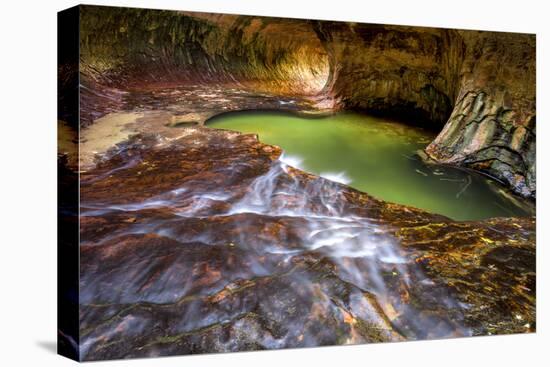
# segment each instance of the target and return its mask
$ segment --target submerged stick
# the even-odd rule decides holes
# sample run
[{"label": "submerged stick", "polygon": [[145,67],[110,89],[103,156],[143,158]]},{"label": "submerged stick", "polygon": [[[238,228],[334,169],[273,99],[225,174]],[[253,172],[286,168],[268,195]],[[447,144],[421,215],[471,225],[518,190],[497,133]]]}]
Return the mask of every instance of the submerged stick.
[{"label": "submerged stick", "polygon": [[461,190],[457,193],[456,198],[458,199],[462,193],[464,193],[467,188],[471,185],[472,181],[471,176],[469,176],[467,177],[467,181],[466,183]]}]

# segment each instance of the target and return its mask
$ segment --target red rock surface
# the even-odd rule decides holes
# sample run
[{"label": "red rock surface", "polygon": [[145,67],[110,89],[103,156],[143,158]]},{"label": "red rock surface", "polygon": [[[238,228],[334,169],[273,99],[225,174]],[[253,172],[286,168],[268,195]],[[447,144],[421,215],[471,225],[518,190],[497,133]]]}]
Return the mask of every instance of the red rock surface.
[{"label": "red rock surface", "polygon": [[525,332],[535,329],[534,219],[495,219],[482,222],[456,222],[409,207],[382,202],[348,187],[294,169],[279,161],[280,148],[261,144],[254,136],[195,127],[184,137],[165,144],[149,136],[137,136],[81,177],[80,321],[82,357],[87,360],[341,344]]}]

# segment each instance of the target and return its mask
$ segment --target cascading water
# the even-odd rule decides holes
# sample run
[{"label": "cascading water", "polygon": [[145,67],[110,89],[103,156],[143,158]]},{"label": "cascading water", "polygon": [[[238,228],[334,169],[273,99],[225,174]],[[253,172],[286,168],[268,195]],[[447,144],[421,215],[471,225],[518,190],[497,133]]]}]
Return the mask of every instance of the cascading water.
[{"label": "cascading water", "polygon": [[[206,248],[226,247],[242,249],[242,266],[225,264],[224,278],[210,285],[205,284],[198,289],[192,276],[184,286],[171,283],[177,274],[177,266],[167,268],[150,293],[141,289],[134,273],[108,274],[128,287],[115,298],[110,294],[104,301],[124,303],[149,302],[160,304],[178,302],[189,297],[216,295],[227,289],[239,288],[241,283],[268,277],[281,277],[305,297],[315,296],[315,302],[295,301],[295,307],[305,307],[304,312],[335,317],[340,314],[351,329],[343,343],[355,343],[369,341],[361,331],[367,324],[389,340],[439,338],[472,334],[461,322],[460,312],[465,306],[455,301],[445,288],[438,286],[423,274],[411,255],[388,233],[390,228],[371,219],[350,213],[347,207],[348,202],[339,183],[322,178],[304,181],[292,175],[292,164],[299,164],[299,160],[284,156],[273,162],[269,170],[249,183],[244,193],[233,193],[222,188],[196,186],[192,180],[184,185],[141,202],[128,204],[82,203],[82,216],[90,217],[155,210],[169,209],[175,214],[167,218],[156,218],[120,231],[114,231],[91,246],[101,245],[114,239],[138,234],[159,236],[183,243],[199,243]],[[312,346],[323,344],[323,338],[308,331],[308,319],[283,319],[278,319],[286,331],[277,337],[265,335],[257,337],[265,348],[291,347],[298,345]],[[257,299],[253,305],[235,304],[225,311],[227,317],[211,312],[204,314],[198,306],[188,309],[180,318],[182,332],[215,325],[226,317],[233,318],[249,307],[269,316],[272,299]],[[297,271],[292,265],[310,257],[326,261],[330,270],[324,277],[334,278],[346,291],[345,298],[314,271]],[[85,275],[82,302],[90,302],[100,294],[96,285],[102,280]],[[187,230],[189,221],[207,223],[200,232]],[[242,332],[249,332],[252,326],[244,322],[233,325]],[[236,161],[230,169],[236,173],[249,164]],[[142,272],[149,273],[157,266],[154,260],[142,267]],[[83,352],[96,340],[84,337]],[[231,350],[231,345],[221,345],[221,350]],[[426,306],[434,312],[426,314]],[[415,304],[424,305],[421,310]]]},{"label": "cascading water", "polygon": [[81,173],[80,230],[80,295],[81,351],[85,358],[156,356],[174,353],[217,352],[439,338],[492,333],[493,318],[509,317],[515,331],[532,326],[531,310],[502,309],[499,295],[511,295],[511,302],[525,296],[499,284],[524,290],[532,288],[532,281],[507,272],[503,280],[494,267],[506,270],[510,260],[521,270],[530,264],[530,232],[517,231],[517,220],[497,219],[480,223],[460,222],[410,207],[385,202],[328,178],[346,176],[336,170],[322,178],[299,169],[301,159],[283,154],[279,147],[262,144],[255,135],[200,127],[182,129],[170,139],[156,135],[136,135],[98,159],[95,167]]}]

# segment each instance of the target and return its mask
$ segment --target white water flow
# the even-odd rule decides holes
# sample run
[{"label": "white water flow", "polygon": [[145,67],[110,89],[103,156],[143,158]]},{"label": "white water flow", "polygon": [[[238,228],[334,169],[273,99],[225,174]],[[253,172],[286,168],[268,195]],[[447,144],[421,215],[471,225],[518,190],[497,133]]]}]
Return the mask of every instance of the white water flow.
[{"label": "white water flow", "polygon": [[[226,215],[242,213],[287,217],[298,217],[307,219],[307,226],[301,230],[307,234],[302,237],[301,248],[293,248],[286,251],[292,256],[301,251],[320,251],[336,263],[339,277],[361,289],[375,295],[378,302],[390,320],[396,320],[397,328],[418,331],[423,330],[433,337],[442,337],[454,335],[470,335],[470,331],[462,325],[450,325],[436,317],[431,320],[420,321],[418,314],[423,310],[416,310],[402,301],[399,292],[403,292],[403,287],[408,292],[420,285],[411,283],[411,279],[422,283],[422,286],[435,287],[434,283],[424,275],[412,259],[408,257],[395,239],[385,234],[389,229],[366,218],[346,214],[344,207],[346,200],[336,182],[346,183],[345,172],[324,175],[327,180],[318,180],[304,184],[295,179],[287,181],[290,176],[286,174],[290,167],[299,168],[303,160],[299,157],[282,155],[278,164],[273,165],[269,172],[255,180],[246,196],[236,203]],[[441,307],[457,310],[467,306],[458,303],[444,291],[439,290],[435,292],[441,297],[438,301]],[[399,286],[388,287],[384,274],[390,273],[397,278]],[[278,253],[285,252],[279,248]],[[430,330],[431,326],[438,330]],[[239,240],[246,242],[246,238]],[[286,199],[292,197],[292,201]]]},{"label": "white water flow", "polygon": [[[350,206],[338,181],[346,182],[344,172],[325,175],[326,179],[301,180],[289,173],[293,165],[300,166],[300,158],[284,156],[274,162],[269,171],[253,180],[243,196],[220,190],[195,189],[184,186],[138,204],[114,205],[104,204],[84,205],[83,216],[103,215],[108,212],[129,211],[157,208],[170,208],[175,211],[174,219],[160,219],[129,227],[122,232],[113,232],[110,237],[131,233],[153,233],[172,238],[182,243],[199,242],[208,245],[224,245],[228,243],[247,249],[259,256],[271,256],[274,261],[250,261],[247,269],[240,269],[227,279],[225,286],[239,279],[271,275],[279,261],[292,261],[292,257],[315,253],[329,259],[334,265],[334,271],[338,278],[353,287],[347,308],[350,314],[381,327],[396,330],[408,338],[438,338],[472,334],[455,316],[452,322],[445,315],[444,309],[455,315],[466,306],[455,301],[446,290],[437,286],[425,276],[414,260],[388,232],[391,228],[363,217],[348,214]],[[240,216],[232,222],[231,238],[220,238],[214,225],[199,233],[179,229],[184,221],[217,218],[223,219],[231,216]],[[187,295],[187,289],[167,290],[165,295],[161,290],[150,297],[138,299],[124,298],[118,301],[131,302],[141,300],[156,302],[170,301]],[[283,223],[275,236],[264,236],[265,218]],[[430,305],[428,310],[413,306],[403,294],[420,297],[415,304]],[[317,280],[304,278],[299,281],[305,287],[314,287]],[[219,289],[205,289],[204,293],[219,291]],[[275,345],[285,345],[280,339]],[[426,291],[426,300],[422,299]]]}]

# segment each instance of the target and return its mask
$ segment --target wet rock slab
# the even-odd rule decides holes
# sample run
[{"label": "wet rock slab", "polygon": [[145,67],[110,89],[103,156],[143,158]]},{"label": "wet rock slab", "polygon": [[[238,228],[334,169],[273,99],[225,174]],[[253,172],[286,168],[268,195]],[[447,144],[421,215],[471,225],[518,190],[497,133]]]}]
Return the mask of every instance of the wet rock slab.
[{"label": "wet rock slab", "polygon": [[500,218],[479,222],[457,222],[413,208],[384,202],[348,187],[295,169],[279,160],[280,148],[262,144],[254,136],[196,126],[179,129],[181,133],[173,139],[142,132],[108,152],[95,168],[81,174],[80,285],[81,353],[85,360],[348,344],[525,332],[535,331],[535,218]]},{"label": "wet rock slab", "polygon": [[[153,85],[135,85],[131,90],[107,89],[89,80],[86,87],[82,86],[81,125],[80,135],[77,139],[77,130],[68,128],[67,134],[81,144],[60,145],[58,154],[65,155],[76,166],[79,161],[80,170],[86,170],[95,165],[96,155],[102,155],[111,147],[126,140],[129,136],[138,134],[159,136],[168,141],[179,138],[186,127],[203,126],[208,119],[226,112],[248,110],[276,110],[291,111],[298,115],[319,115],[332,112],[329,108],[323,107],[323,95],[296,95],[279,92],[260,92],[242,84],[231,82],[207,85],[188,82],[181,84],[160,83]],[[59,125],[62,130],[68,124],[60,119]],[[116,98],[107,93],[116,93]],[[98,90],[104,91],[98,95]]]}]

